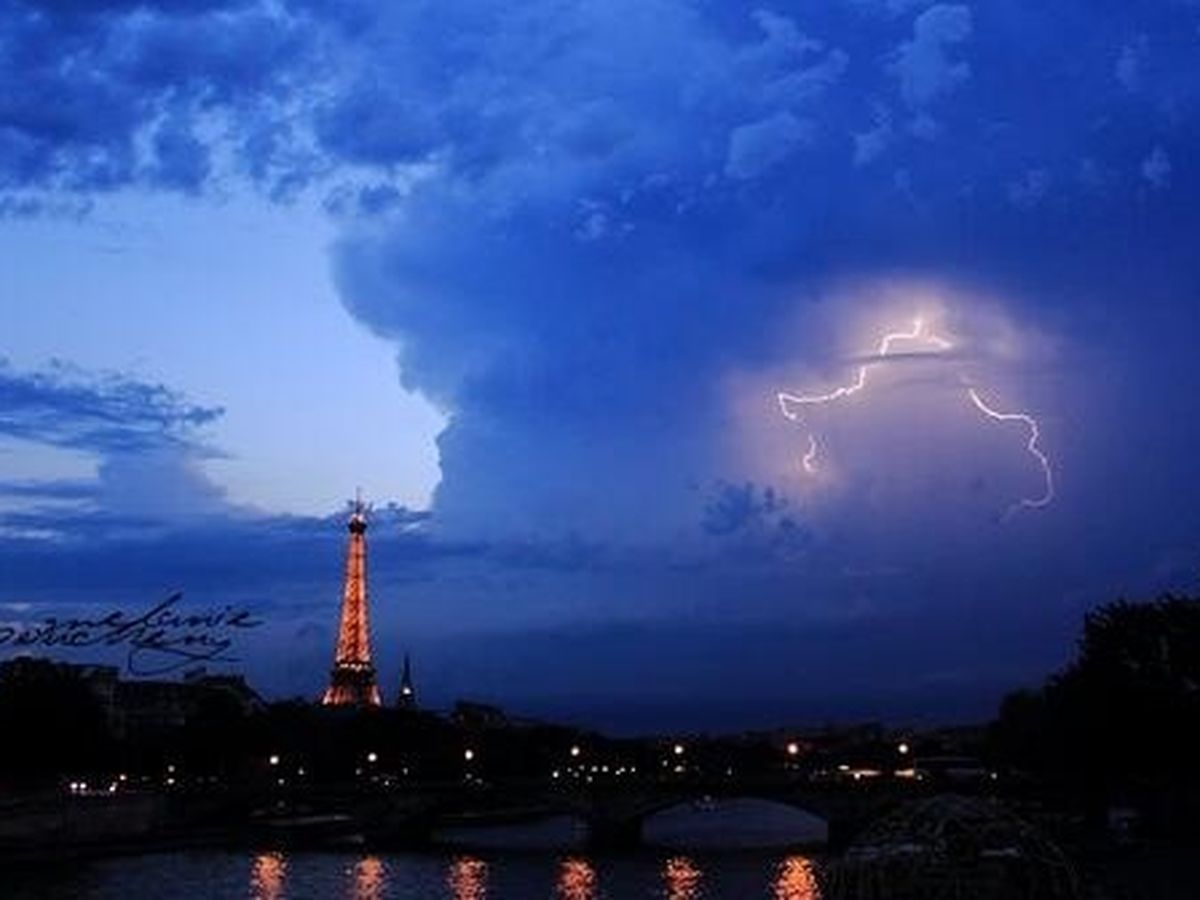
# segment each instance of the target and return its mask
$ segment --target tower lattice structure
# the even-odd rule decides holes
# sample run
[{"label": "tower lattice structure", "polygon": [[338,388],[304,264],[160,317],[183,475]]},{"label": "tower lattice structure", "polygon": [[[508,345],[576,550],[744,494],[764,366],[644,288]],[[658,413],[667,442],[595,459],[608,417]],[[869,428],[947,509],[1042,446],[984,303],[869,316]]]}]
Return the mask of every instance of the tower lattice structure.
[{"label": "tower lattice structure", "polygon": [[348,523],[349,539],[338,637],[330,684],[322,699],[324,705],[349,706],[380,706],[381,700],[371,655],[366,576],[366,539],[367,521],[365,509],[360,498],[356,500],[353,512]]}]

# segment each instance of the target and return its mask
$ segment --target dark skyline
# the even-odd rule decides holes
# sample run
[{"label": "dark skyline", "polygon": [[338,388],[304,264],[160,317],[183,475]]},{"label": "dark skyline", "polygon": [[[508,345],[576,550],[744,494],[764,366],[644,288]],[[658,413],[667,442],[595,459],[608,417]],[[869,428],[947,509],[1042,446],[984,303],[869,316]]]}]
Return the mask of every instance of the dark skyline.
[{"label": "dark skyline", "polygon": [[[0,425],[0,620],[21,621],[103,607],[145,608],[179,589],[192,607],[246,606],[266,623],[239,644],[247,676],[268,695],[317,697],[326,685],[341,592],[343,499],[361,483],[373,504],[369,577],[378,678],[390,702],[408,651],[423,701],[438,707],[463,696],[621,731],[849,720],[985,720],[1008,689],[1035,684],[1069,659],[1084,611],[1103,601],[1195,587],[1200,568],[1198,215],[1200,8],[1194,2],[999,4],[882,0],[766,4],[647,2],[339,4],[210,0],[174,4],[0,0]],[[994,410],[1033,416],[1055,481],[1053,502],[1004,514],[1044,486],[1022,421],[990,421],[964,397],[973,388]],[[849,384],[868,361],[872,388],[794,422],[781,413],[777,393],[821,394]],[[877,355],[879,340],[920,316],[954,345]],[[820,435],[820,467],[805,471],[809,435]]]}]

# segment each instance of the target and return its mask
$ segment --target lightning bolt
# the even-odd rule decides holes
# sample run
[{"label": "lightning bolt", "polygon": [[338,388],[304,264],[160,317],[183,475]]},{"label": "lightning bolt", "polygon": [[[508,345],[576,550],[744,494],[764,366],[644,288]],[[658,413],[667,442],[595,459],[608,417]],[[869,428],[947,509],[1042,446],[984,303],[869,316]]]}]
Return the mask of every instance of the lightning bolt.
[{"label": "lightning bolt", "polygon": [[998,422],[1020,422],[1028,429],[1027,451],[1038,463],[1043,473],[1044,489],[1040,496],[1031,498],[1023,498],[1010,506],[1005,515],[1005,519],[1022,509],[1038,509],[1049,505],[1055,497],[1055,485],[1053,473],[1049,458],[1040,445],[1040,428],[1036,419],[1028,414],[1019,412],[1000,412],[985,402],[974,387],[968,389],[968,395],[975,406],[986,416]]},{"label": "lightning bolt", "polygon": [[819,452],[819,446],[815,435],[809,434],[808,438],[809,444],[808,449],[801,459],[801,465],[805,472],[810,475],[814,475],[818,472],[817,459]]},{"label": "lightning bolt", "polygon": [[839,387],[828,393],[815,395],[799,395],[786,392],[778,392],[777,398],[782,414],[793,421],[799,421],[800,415],[791,407],[824,404],[856,394],[865,388],[869,371],[880,362],[882,358],[892,355],[892,348],[895,343],[901,341],[923,340],[941,350],[950,349],[952,345],[949,341],[935,334],[926,334],[923,318],[916,318],[910,331],[889,333],[882,337],[874,354],[875,358],[864,363],[858,368],[856,377],[851,384]]},{"label": "lightning bolt", "polygon": [[[927,329],[924,320],[918,316],[909,330],[888,333],[882,336],[873,355],[859,366],[852,381],[823,394],[799,394],[783,391],[777,392],[777,401],[782,414],[790,420],[798,422],[802,419],[800,408],[822,405],[852,396],[866,389],[870,371],[893,353],[894,344],[905,341],[920,341],[941,353],[954,347],[952,341]],[[1035,460],[1043,474],[1044,488],[1040,496],[1023,498],[1011,505],[1004,515],[1006,519],[1022,509],[1040,509],[1050,504],[1055,496],[1055,483],[1050,459],[1040,445],[1041,433],[1039,423],[1032,415],[1022,412],[1001,412],[985,402],[979,392],[963,379],[965,393],[975,407],[988,418],[1000,423],[1019,422],[1029,431],[1025,449]],[[818,474],[820,446],[814,433],[808,433],[808,447],[800,461],[801,469],[810,476]]]}]

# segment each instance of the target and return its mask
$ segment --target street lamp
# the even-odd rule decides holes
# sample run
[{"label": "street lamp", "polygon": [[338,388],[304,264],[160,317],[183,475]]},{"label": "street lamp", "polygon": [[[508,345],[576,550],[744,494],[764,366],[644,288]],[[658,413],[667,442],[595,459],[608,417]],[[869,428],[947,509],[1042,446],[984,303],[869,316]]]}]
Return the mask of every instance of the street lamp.
[{"label": "street lamp", "polygon": [[368,763],[375,764],[378,760],[378,755],[374,751],[367,753],[367,759]]},{"label": "street lamp", "polygon": [[464,760],[469,763],[473,761],[475,757],[475,753],[473,749],[468,748],[464,752]]},{"label": "street lamp", "polygon": [[800,750],[799,743],[792,741],[786,745],[786,752],[788,756],[793,757],[797,756]]},{"label": "street lamp", "polygon": [[273,754],[268,757],[268,762],[270,766],[278,766],[280,762],[280,758],[278,754]]},{"label": "street lamp", "polygon": [[569,752],[571,757],[579,757],[581,753],[581,748],[577,745],[571,745]]},{"label": "street lamp", "polygon": [[680,756],[684,753],[685,747],[680,743],[676,743],[673,748],[673,751],[676,756]]}]

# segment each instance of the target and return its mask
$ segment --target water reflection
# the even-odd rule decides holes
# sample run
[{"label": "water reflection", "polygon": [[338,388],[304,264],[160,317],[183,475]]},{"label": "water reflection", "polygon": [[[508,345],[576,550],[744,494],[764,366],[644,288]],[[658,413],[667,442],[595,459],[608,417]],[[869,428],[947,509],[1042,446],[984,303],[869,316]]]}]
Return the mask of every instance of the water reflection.
[{"label": "water reflection", "polygon": [[562,900],[596,900],[597,894],[597,878],[595,870],[587,861],[579,859],[568,859],[561,863],[556,884],[558,895]]},{"label": "water reflection", "polygon": [[386,881],[386,871],[383,862],[377,857],[372,856],[364,858],[358,861],[353,871],[352,891],[350,897],[354,900],[378,900],[382,897]]},{"label": "water reflection", "polygon": [[773,897],[777,900],[820,900],[820,893],[815,869],[811,860],[801,856],[793,856],[785,859],[778,865],[776,878],[773,884]]},{"label": "water reflection", "polygon": [[283,889],[286,870],[286,859],[281,853],[264,853],[256,856],[252,862],[250,878],[250,897],[254,900],[279,900],[283,895]]},{"label": "water reflection", "polygon": [[693,856],[682,853],[638,853],[597,859],[581,853],[454,854],[399,852],[374,855],[358,850],[243,853],[198,849],[187,853],[123,857],[93,867],[45,867],[0,875],[0,899],[15,900],[65,896],[93,899],[158,897],[168,885],[178,897],[203,896],[231,900],[491,900],[498,898],[545,898],[549,900],[651,900],[711,900],[718,896],[741,900],[829,900],[821,859],[799,854],[747,852]]},{"label": "water reflection", "polygon": [[469,857],[462,857],[452,861],[447,879],[447,883],[454,900],[485,900],[487,893],[487,864],[481,860]]},{"label": "water reflection", "polygon": [[702,873],[691,860],[685,857],[680,856],[668,859],[664,867],[663,876],[666,900],[697,900],[701,896],[700,892]]}]

